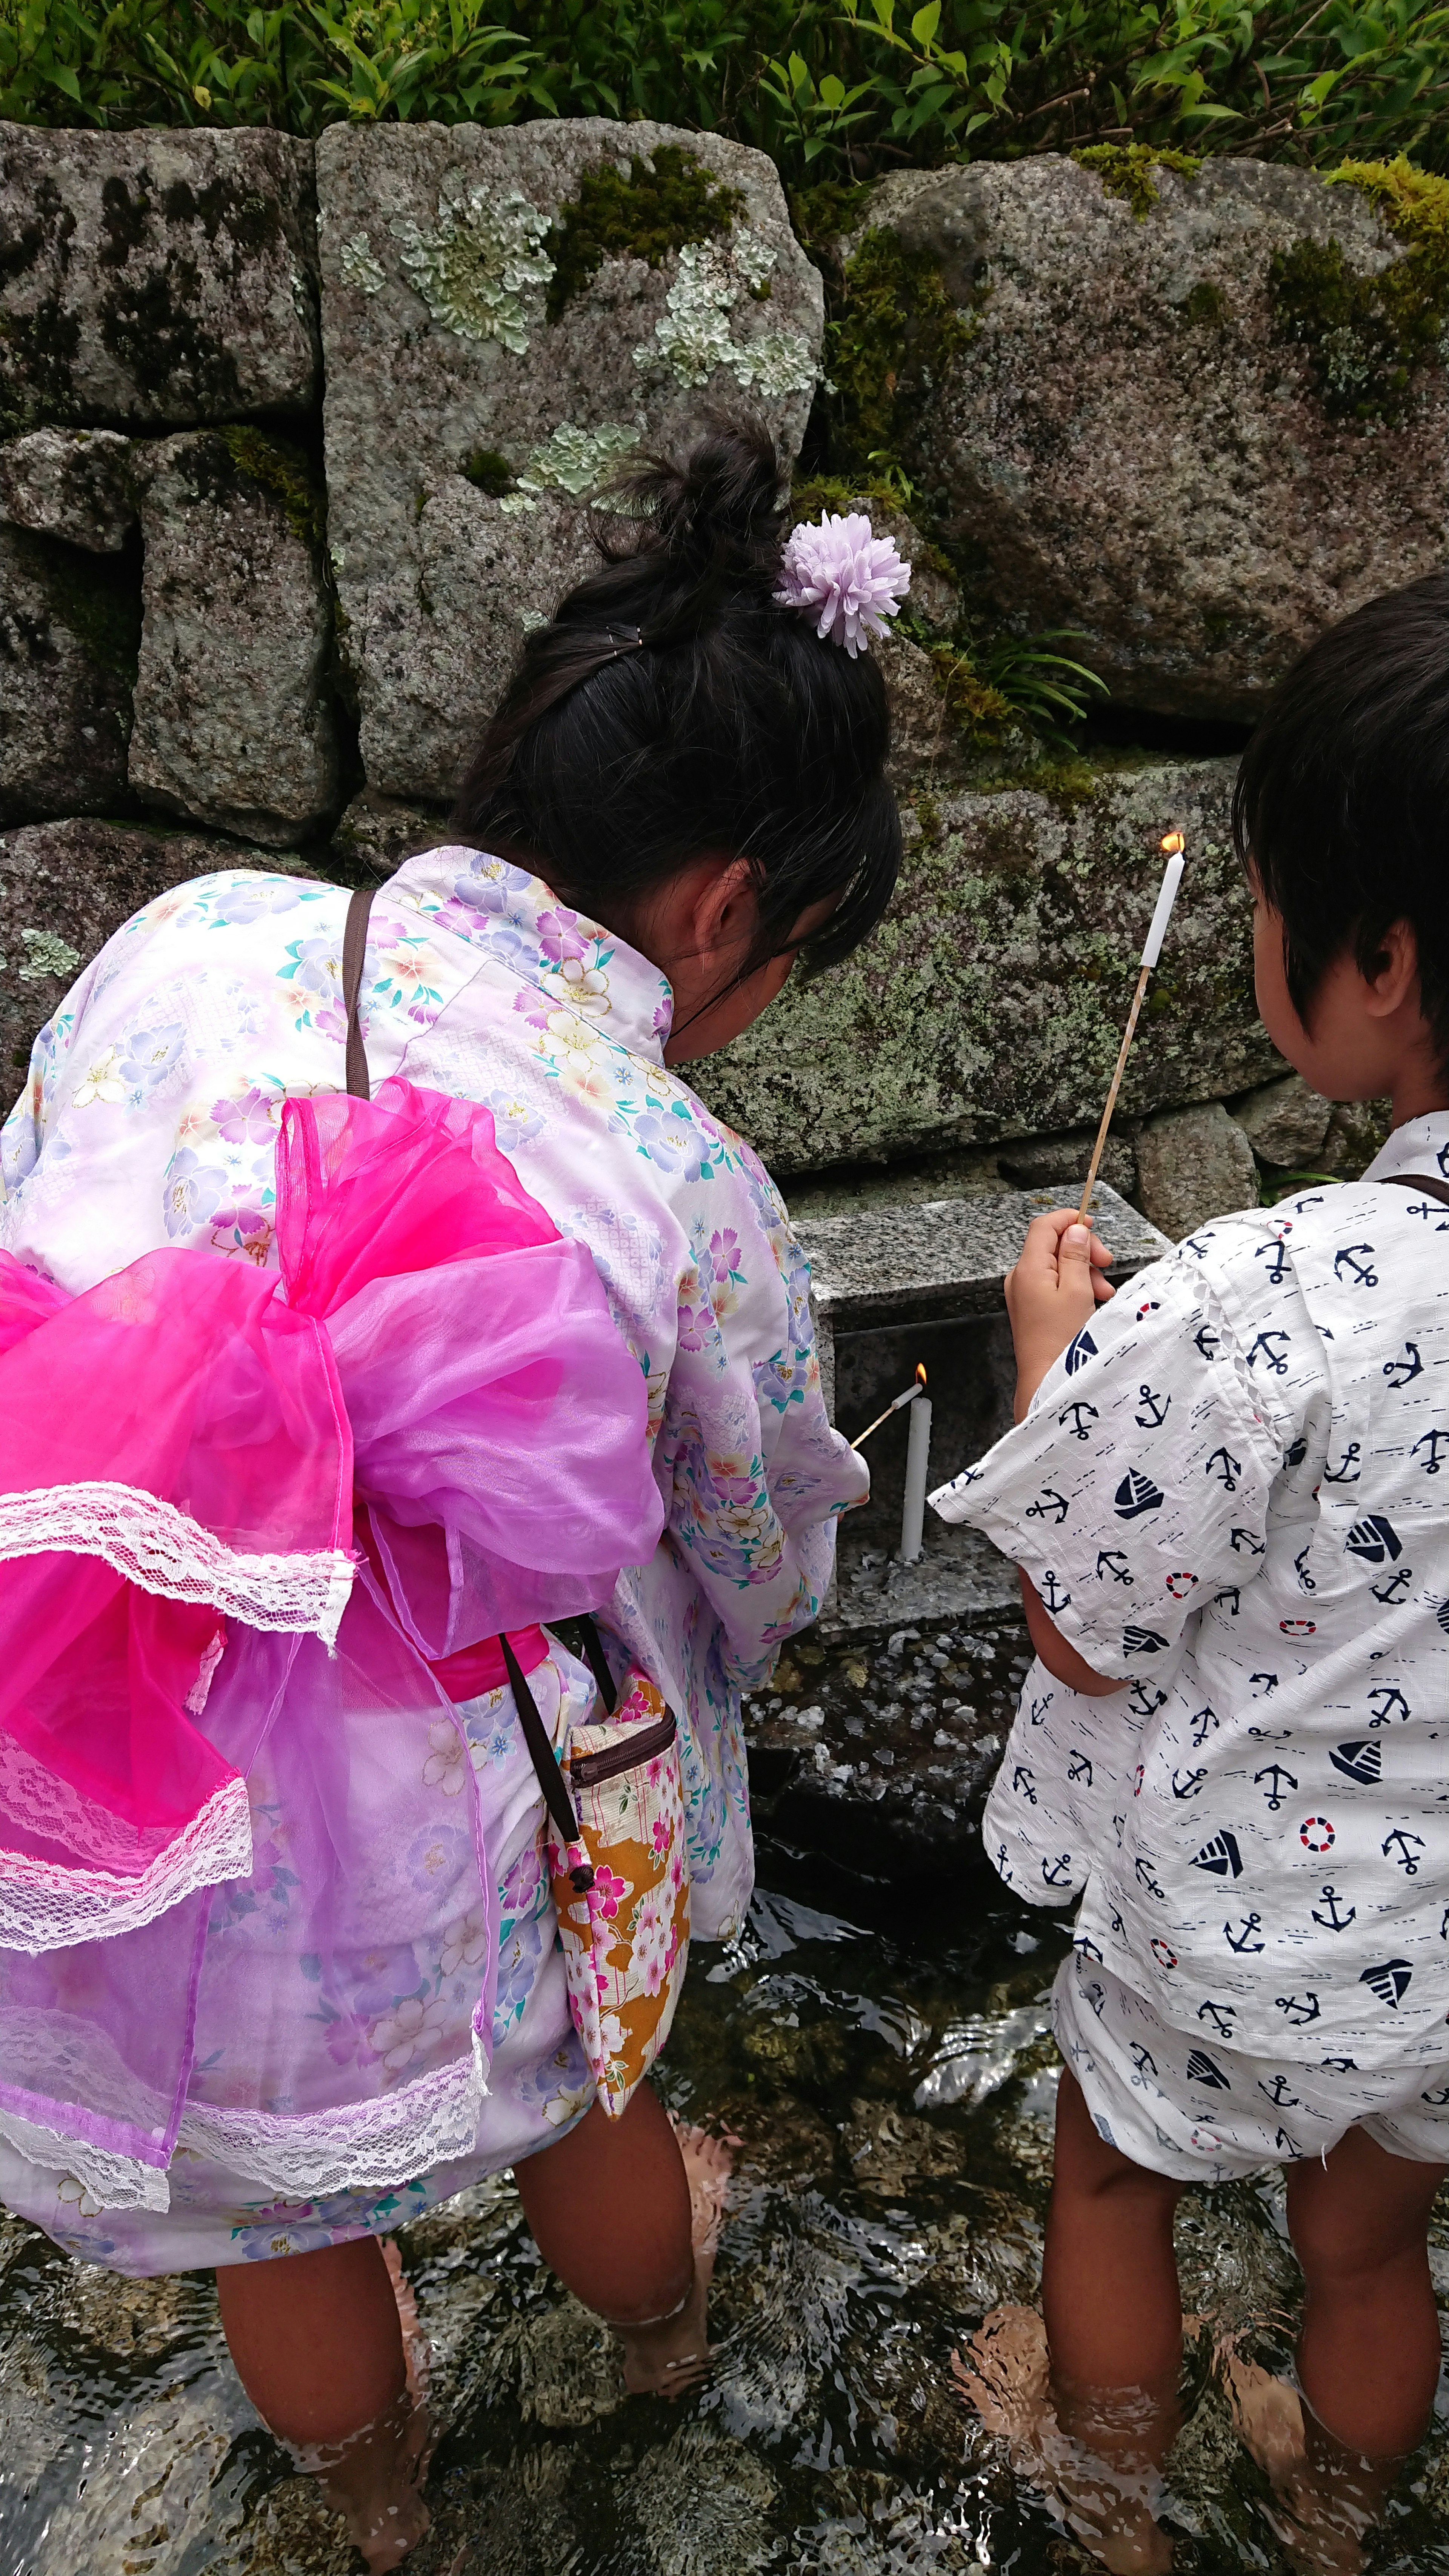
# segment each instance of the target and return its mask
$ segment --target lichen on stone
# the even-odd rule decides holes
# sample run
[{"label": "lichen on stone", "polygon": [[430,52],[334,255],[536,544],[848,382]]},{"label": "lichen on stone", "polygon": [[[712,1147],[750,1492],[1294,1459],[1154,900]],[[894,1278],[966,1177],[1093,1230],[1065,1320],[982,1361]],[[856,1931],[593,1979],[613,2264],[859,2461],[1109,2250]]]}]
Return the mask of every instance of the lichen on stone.
[{"label": "lichen on stone", "polygon": [[572,299],[583,291],[606,259],[638,258],[657,270],[673,252],[726,235],[746,203],[740,191],[719,183],[686,146],[662,145],[650,156],[634,156],[625,168],[612,163],[582,174],[577,199],[563,209],[546,240],[553,265],[547,301],[547,319],[556,324]]},{"label": "lichen on stone", "polygon": [[80,952],[54,932],[27,926],[19,933],[27,951],[27,960],[17,970],[20,982],[36,982],[53,975],[72,976],[82,963]]},{"label": "lichen on stone", "polygon": [[385,272],[372,250],[370,238],[366,230],[351,235],[342,242],[338,256],[338,263],[344,283],[369,296],[379,294],[386,286]]},{"label": "lichen on stone", "polygon": [[531,457],[516,479],[516,487],[501,499],[501,508],[510,515],[535,510],[543,493],[559,492],[573,499],[595,500],[640,441],[638,428],[608,423],[586,431],[564,421]]},{"label": "lichen on stone", "polygon": [[1154,168],[1165,168],[1192,179],[1198,175],[1203,165],[1201,158],[1171,148],[1142,145],[1097,144],[1074,151],[1070,156],[1078,165],[1099,175],[1105,193],[1128,202],[1135,219],[1143,222],[1158,201],[1158,192],[1151,175]]},{"label": "lichen on stone", "polygon": [[1418,170],[1402,155],[1390,163],[1346,162],[1329,175],[1327,185],[1350,185],[1367,197],[1388,229],[1407,246],[1406,255],[1376,272],[1360,273],[1351,266],[1339,242],[1301,241],[1274,257],[1270,279],[1279,328],[1309,354],[1325,409],[1332,415],[1368,426],[1401,422],[1412,403],[1416,370],[1427,361],[1443,357],[1449,310],[1449,180]]},{"label": "lichen on stone", "polygon": [[483,181],[469,183],[460,170],[448,173],[440,186],[436,227],[426,232],[411,218],[393,218],[389,228],[400,249],[402,267],[436,321],[459,336],[479,343],[493,338],[514,355],[526,355],[536,294],[552,280],[555,265],[544,247],[549,230],[547,220],[522,192],[514,188],[499,197]]},{"label": "lichen on stone", "polygon": [[730,321],[742,299],[754,295],[767,280],[779,254],[756,235],[742,230],[726,243],[689,243],[680,251],[678,271],[651,339],[633,349],[634,363],[646,372],[666,368],[683,388],[698,389],[721,366],[732,372],[742,389],[771,399],[813,389],[818,372],[805,336],[789,329],[771,332],[743,342],[733,338]]}]

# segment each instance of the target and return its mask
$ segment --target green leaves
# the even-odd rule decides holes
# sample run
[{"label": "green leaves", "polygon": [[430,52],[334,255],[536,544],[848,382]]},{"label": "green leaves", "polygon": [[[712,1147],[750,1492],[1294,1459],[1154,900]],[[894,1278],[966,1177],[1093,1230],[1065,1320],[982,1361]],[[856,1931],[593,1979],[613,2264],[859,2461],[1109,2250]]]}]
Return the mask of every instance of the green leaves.
[{"label": "green leaves", "polygon": [[1317,164],[1410,151],[1428,168],[1449,168],[1449,5],[1439,0],[1000,0],[684,0],[290,0],[274,8],[219,0],[0,0],[0,116],[44,124],[274,124],[307,134],[336,119],[503,123],[555,114],[636,116],[734,134],[771,152],[789,180],[846,184],[899,164],[1105,144],[1257,153]]}]

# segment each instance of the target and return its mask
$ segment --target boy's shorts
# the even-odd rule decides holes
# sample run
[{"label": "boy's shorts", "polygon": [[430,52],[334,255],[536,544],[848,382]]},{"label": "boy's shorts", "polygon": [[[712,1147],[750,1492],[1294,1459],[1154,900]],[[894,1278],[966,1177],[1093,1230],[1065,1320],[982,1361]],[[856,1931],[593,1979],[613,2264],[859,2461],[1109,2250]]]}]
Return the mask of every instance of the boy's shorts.
[{"label": "boy's shorts", "polygon": [[1249,2174],[1267,2164],[1321,2157],[1352,2127],[1360,2128],[1390,2154],[1412,2161],[1449,2164],[1449,2040],[1402,2063],[1364,2073],[1255,2058],[1164,2025],[1150,2003],[1097,1964],[1074,1950],[1062,1963],[1053,1990],[1053,2024],[1060,2051],[1082,2089],[1098,2133],[1138,2165],[1185,2182],[1220,2182]]}]

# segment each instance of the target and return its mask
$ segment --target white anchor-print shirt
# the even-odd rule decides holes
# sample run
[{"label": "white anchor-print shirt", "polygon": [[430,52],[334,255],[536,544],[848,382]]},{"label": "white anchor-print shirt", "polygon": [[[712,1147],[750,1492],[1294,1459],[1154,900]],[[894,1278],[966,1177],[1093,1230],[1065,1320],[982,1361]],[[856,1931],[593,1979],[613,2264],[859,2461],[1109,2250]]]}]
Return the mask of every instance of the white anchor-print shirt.
[{"label": "white anchor-print shirt", "polygon": [[1399,1127],[1363,1179],[1215,1221],[1123,1287],[1051,1368],[1022,1423],[931,1501],[944,1518],[977,1527],[1030,1574],[1062,1635],[1121,1692],[1090,1699],[1033,1666],[985,1819],[987,1850],[1005,1881],[1032,1902],[1063,1904],[1082,1891],[1078,1946],[1152,2002],[1166,2023],[1262,2056],[1365,2070],[1444,2045],[1449,2001],[1449,1208],[1425,1194],[1379,1183],[1391,1172],[1449,1178],[1449,1111]]}]

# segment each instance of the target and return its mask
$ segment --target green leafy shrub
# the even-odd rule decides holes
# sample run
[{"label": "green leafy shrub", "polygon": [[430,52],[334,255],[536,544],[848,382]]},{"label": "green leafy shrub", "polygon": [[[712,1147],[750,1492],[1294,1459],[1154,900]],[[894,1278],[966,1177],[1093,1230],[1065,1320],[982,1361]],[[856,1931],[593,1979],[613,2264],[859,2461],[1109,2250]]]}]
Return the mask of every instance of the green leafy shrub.
[{"label": "green leafy shrub", "polygon": [[1434,0],[1264,0],[932,0],[912,11],[898,0],[289,0],[273,8],[239,0],[0,0],[0,116],[42,124],[270,124],[308,135],[337,118],[504,122],[559,114],[641,117],[730,134],[771,152],[790,181],[850,185],[887,168],[961,156],[1101,149],[1149,164],[1180,150],[1246,151],[1320,167],[1411,152],[1429,170],[1449,169],[1449,9]]}]

